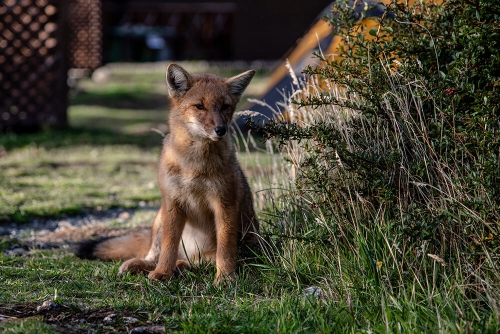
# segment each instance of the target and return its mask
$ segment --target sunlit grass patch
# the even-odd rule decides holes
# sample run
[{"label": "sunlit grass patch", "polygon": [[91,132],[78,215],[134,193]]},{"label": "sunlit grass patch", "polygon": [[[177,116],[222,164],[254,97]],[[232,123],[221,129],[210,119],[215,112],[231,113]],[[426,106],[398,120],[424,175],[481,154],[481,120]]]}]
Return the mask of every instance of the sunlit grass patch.
[{"label": "sunlit grass patch", "polygon": [[103,210],[113,207],[136,207],[140,201],[159,203],[160,195],[156,187],[156,162],[159,149],[145,150],[135,146],[120,145],[106,146],[92,146],[85,145],[68,148],[56,148],[46,149],[42,147],[30,146],[9,152],[8,156],[0,159],[0,167],[4,171],[0,177],[0,216],[4,219],[26,219],[30,217],[48,217],[79,213],[86,209]]}]

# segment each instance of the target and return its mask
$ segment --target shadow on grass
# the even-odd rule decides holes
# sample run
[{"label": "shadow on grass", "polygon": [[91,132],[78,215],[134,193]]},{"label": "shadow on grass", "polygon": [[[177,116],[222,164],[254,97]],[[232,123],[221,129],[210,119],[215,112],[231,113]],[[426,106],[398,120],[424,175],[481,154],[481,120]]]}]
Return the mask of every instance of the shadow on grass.
[{"label": "shadow on grass", "polygon": [[134,89],[118,87],[114,88],[103,89],[102,91],[94,90],[90,92],[84,91],[73,93],[71,97],[71,104],[76,105],[99,106],[116,109],[129,109],[145,111],[158,110],[167,110],[168,102],[168,98],[166,94],[151,93],[147,88]]},{"label": "shadow on grass", "polygon": [[134,145],[139,147],[150,148],[161,146],[162,138],[158,133],[151,132],[147,134],[135,135],[125,134],[105,129],[93,129],[81,127],[67,127],[65,128],[44,130],[36,133],[19,135],[15,134],[8,134],[0,136],[0,145],[7,151],[20,148],[34,144],[48,149],[53,148],[68,147],[84,145],[100,146],[113,145]]},{"label": "shadow on grass", "polygon": [[136,85],[130,87],[112,84],[108,86],[96,87],[89,91],[79,91],[71,94],[68,115],[70,125],[66,127],[57,129],[46,129],[35,133],[23,134],[8,134],[0,136],[0,145],[7,151],[35,144],[40,147],[49,148],[56,148],[83,145],[103,146],[108,145],[135,145],[141,147],[157,147],[161,145],[162,137],[150,129],[165,123],[168,104],[168,96],[150,92],[152,90],[146,86]]}]

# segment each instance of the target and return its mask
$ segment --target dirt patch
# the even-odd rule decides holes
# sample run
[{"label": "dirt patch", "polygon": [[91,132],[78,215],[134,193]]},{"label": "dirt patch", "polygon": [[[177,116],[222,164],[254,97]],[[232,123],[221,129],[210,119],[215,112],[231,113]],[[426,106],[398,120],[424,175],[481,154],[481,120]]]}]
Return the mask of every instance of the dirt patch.
[{"label": "dirt patch", "polygon": [[78,227],[68,226],[38,237],[28,238],[20,241],[35,243],[35,245],[46,245],[42,248],[50,248],[50,246],[55,247],[68,244],[69,245],[77,243],[86,240],[91,239],[121,236],[135,230],[144,228],[114,228],[97,225],[93,225],[89,226]]},{"label": "dirt patch", "polygon": [[11,304],[9,305],[0,305],[0,327],[3,322],[9,322],[24,321],[30,319],[38,320],[49,325],[56,331],[60,333],[67,333],[76,334],[93,332],[120,333],[165,333],[164,326],[148,321],[147,314],[126,312],[122,312],[110,309],[92,310],[82,310],[77,306],[71,306],[59,304],[57,306],[40,310],[40,306],[25,304]]},{"label": "dirt patch", "polygon": [[[61,219],[44,219],[35,220],[27,224],[18,224],[0,225],[0,235],[11,239],[15,239],[17,243],[13,246],[20,254],[22,248],[34,248],[43,249],[66,248],[71,247],[75,244],[85,240],[100,238],[120,236],[136,229],[144,229],[147,225],[130,229],[126,224],[134,214],[136,210],[132,209],[114,209],[103,212],[88,213],[83,215]],[[143,208],[140,210],[147,210],[156,211],[158,208]],[[114,223],[113,226],[109,226],[110,221]],[[118,226],[123,223],[123,227]],[[152,223],[148,221],[146,224]],[[6,252],[13,251],[11,249]]]}]

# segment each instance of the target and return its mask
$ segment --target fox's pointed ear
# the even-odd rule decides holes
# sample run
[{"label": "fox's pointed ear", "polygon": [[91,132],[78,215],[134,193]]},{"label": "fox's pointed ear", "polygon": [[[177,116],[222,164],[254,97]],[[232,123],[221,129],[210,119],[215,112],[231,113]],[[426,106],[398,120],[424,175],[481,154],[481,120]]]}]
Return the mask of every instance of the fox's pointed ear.
[{"label": "fox's pointed ear", "polygon": [[193,80],[191,75],[184,69],[180,66],[176,64],[171,64],[167,67],[166,76],[166,81],[168,86],[168,90],[171,97],[180,98],[191,88]]},{"label": "fox's pointed ear", "polygon": [[228,83],[230,93],[238,97],[240,97],[243,93],[249,84],[255,74],[255,70],[250,70],[230,78],[226,80],[227,85]]}]

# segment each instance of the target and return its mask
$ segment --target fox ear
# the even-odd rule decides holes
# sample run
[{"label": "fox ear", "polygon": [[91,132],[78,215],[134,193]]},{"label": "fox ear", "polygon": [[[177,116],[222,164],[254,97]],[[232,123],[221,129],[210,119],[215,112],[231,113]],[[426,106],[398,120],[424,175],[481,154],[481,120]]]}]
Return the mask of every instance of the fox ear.
[{"label": "fox ear", "polygon": [[176,64],[171,64],[167,67],[166,76],[166,81],[168,86],[168,90],[171,97],[181,98],[191,87],[192,85],[192,78],[190,74],[184,69],[180,66]]},{"label": "fox ear", "polygon": [[228,83],[230,93],[238,97],[240,97],[249,84],[253,77],[255,73],[255,71],[254,70],[250,70],[230,78],[226,80],[227,85]]}]

